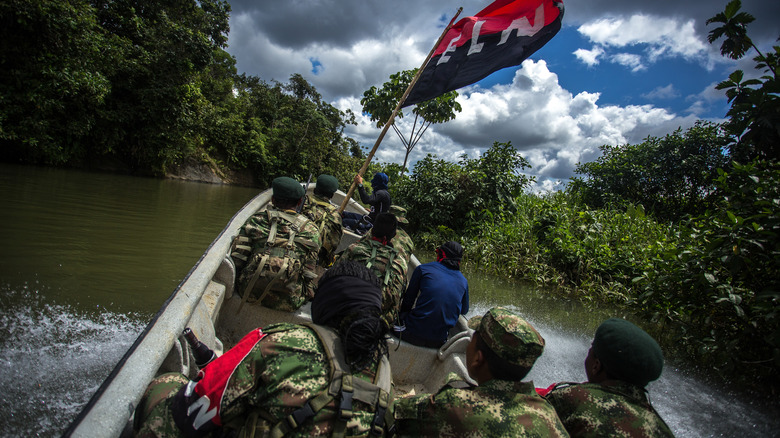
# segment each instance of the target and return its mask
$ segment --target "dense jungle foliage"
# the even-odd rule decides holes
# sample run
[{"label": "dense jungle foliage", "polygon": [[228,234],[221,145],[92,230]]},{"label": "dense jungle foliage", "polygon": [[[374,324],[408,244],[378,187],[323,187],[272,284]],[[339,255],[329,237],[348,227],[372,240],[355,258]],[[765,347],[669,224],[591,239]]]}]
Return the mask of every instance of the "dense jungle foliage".
[{"label": "dense jungle foliage", "polygon": [[362,161],[361,147],[342,132],[354,117],[328,104],[302,76],[293,74],[288,83],[268,83],[257,77],[236,74],[235,59],[225,51],[230,7],[225,0],[73,0],[9,0],[0,2],[0,159],[15,162],[93,168],[107,165],[131,173],[164,175],[170,168],[188,158],[210,164],[217,172],[230,169],[244,170],[256,178],[255,184],[266,187],[274,176],[283,174],[303,178],[326,171],[347,180]]},{"label": "dense jungle foliage", "polygon": [[[706,122],[634,145],[603,146],[598,160],[578,165],[578,175],[563,192],[530,194],[529,164],[509,142],[496,142],[478,158],[463,157],[455,163],[429,156],[417,162],[411,172],[397,164],[372,164],[368,172],[388,172],[395,203],[408,207],[409,228],[422,252],[450,238],[463,241],[467,262],[501,276],[553,287],[563,296],[594,303],[611,302],[653,323],[655,334],[671,354],[713,366],[729,379],[742,375],[750,383],[780,390],[780,249],[778,245],[780,230],[780,107],[776,74],[780,47],[765,55],[756,49],[746,32],[752,19],[735,0],[706,24],[716,26],[710,33],[710,42],[722,41],[721,53],[738,60],[754,49],[758,79],[737,70],[716,87],[725,91],[731,105],[723,126]],[[304,180],[310,174],[331,173],[346,184],[365,158],[359,144],[342,133],[355,117],[332,106],[301,75],[293,75],[286,84],[237,73],[235,59],[225,51],[230,8],[225,0],[70,0],[7,0],[0,3],[0,159],[14,162],[92,168],[115,162],[122,171],[161,175],[186,159],[210,164],[217,172],[242,171],[255,176],[255,184],[265,188],[274,176],[287,175]]]},{"label": "dense jungle foliage", "polygon": [[[497,143],[480,158],[451,163],[430,156],[418,162],[408,178],[397,174],[392,190],[394,202],[409,206],[409,226],[421,249],[431,249],[448,238],[462,241],[468,263],[497,275],[554,287],[561,295],[597,304],[609,301],[653,323],[652,333],[663,342],[669,355],[714,367],[726,379],[776,394],[780,387],[780,156],[780,101],[776,72],[780,47],[775,45],[773,54],[755,56],[756,68],[765,74],[758,79],[742,80],[744,73],[738,70],[717,86],[726,91],[731,107],[725,125],[700,122],[685,131],[678,130],[661,138],[649,137],[638,145],[602,146],[602,155],[595,161],[578,165],[578,176],[563,191],[545,194],[528,193],[532,180],[522,176],[529,164],[508,144]],[[713,42],[724,35],[723,54],[739,59],[752,46],[745,30],[752,17],[740,10],[739,0],[734,0],[708,23],[723,24],[709,33]]]}]

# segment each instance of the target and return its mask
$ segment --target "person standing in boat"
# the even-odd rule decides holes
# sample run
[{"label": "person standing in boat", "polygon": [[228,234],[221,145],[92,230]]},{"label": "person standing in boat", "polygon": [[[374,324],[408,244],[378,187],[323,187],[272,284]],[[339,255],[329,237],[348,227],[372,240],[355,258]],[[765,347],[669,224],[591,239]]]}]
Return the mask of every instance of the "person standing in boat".
[{"label": "person standing in boat", "polygon": [[469,309],[469,290],[467,280],[460,270],[463,248],[458,242],[448,241],[436,249],[436,261],[420,265],[414,271],[403,295],[400,309],[402,325],[394,334],[403,340],[416,345],[432,348],[439,348],[446,342],[449,330],[455,325],[460,315],[465,315]]},{"label": "person standing in boat", "polygon": [[555,408],[565,427],[572,437],[610,436],[651,437],[673,437],[671,430],[648,401],[646,385],[660,377],[663,367],[663,354],[657,342],[642,329],[630,322],[619,318],[610,318],[598,327],[585,361],[585,369],[588,381],[584,383],[562,383],[554,385],[546,397]]},{"label": "person standing in boat", "polygon": [[391,328],[397,321],[400,298],[406,286],[408,263],[401,252],[394,246],[393,241],[397,231],[397,220],[395,216],[389,213],[381,213],[377,217],[371,231],[370,236],[364,236],[357,242],[351,245],[340,255],[339,260],[352,260],[357,261],[370,269],[381,281],[383,290],[382,311],[385,319]]},{"label": "person standing in boat", "polygon": [[355,176],[354,181],[357,186],[361,202],[370,206],[368,215],[364,216],[357,213],[347,212],[343,212],[343,225],[347,228],[362,234],[373,225],[376,219],[379,214],[388,212],[391,204],[391,198],[388,190],[389,178],[385,173],[376,173],[373,177],[371,182],[372,188],[372,195],[368,194],[363,186],[363,178],[359,174]]},{"label": "person standing in boat", "polygon": [[333,175],[322,174],[317,177],[316,185],[312,195],[308,195],[303,211],[319,228],[321,245],[318,260],[318,268],[328,268],[333,263],[335,254],[342,236],[342,218],[338,211],[338,207],[331,202],[331,198],[338,189],[338,181]]},{"label": "person standing in boat", "polygon": [[522,382],[538,357],[542,354],[545,343],[541,335],[525,320],[506,308],[497,307],[491,309],[485,314],[466,349],[466,364],[469,376],[477,382],[478,387],[458,379],[452,372],[448,377],[449,382],[435,394],[419,394],[395,400],[395,423],[397,436],[500,437],[569,437],[550,403],[536,393],[533,382]]},{"label": "person standing in boat", "polygon": [[389,328],[380,318],[381,294],[378,278],[360,263],[339,262],[322,275],[312,307],[312,318],[315,324],[307,325],[280,323],[250,332],[235,346],[201,370],[196,381],[190,381],[178,373],[168,373],[157,378],[149,385],[136,410],[133,430],[140,437],[215,436],[341,436],[352,437],[385,436],[393,421],[392,408],[393,395],[392,378],[385,339]]},{"label": "person standing in boat", "polygon": [[239,234],[234,241],[231,257],[235,263],[238,274],[237,291],[244,301],[256,302],[265,307],[283,311],[295,311],[314,296],[314,287],[317,276],[315,271],[320,247],[320,232],[315,223],[299,211],[304,198],[304,189],[298,181],[288,177],[278,177],[272,181],[272,204],[252,215],[241,228]]}]

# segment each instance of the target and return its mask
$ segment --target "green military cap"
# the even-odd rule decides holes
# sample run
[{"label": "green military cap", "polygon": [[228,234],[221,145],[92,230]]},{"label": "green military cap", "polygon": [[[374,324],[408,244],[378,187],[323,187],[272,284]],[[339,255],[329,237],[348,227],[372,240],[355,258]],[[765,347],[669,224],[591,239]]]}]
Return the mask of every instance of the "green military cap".
[{"label": "green military cap", "polygon": [[503,307],[494,307],[483,316],[477,331],[487,346],[499,357],[511,364],[527,368],[532,367],[537,358],[542,354],[545,342],[541,335],[526,321],[522,317]]},{"label": "green military cap", "polygon": [[391,205],[389,208],[389,213],[393,214],[397,219],[398,223],[408,224],[409,222],[405,217],[407,213],[406,209],[397,205]]},{"label": "green military cap", "polygon": [[304,190],[301,184],[297,181],[288,177],[277,177],[272,182],[273,196],[280,199],[297,200],[304,196]]},{"label": "green military cap", "polygon": [[659,345],[652,337],[639,327],[628,321],[618,318],[610,318],[604,322],[597,328],[592,345],[593,354],[602,364],[609,375],[615,378],[644,387],[650,382],[660,377],[663,367],[663,355]]},{"label": "green military cap", "polygon": [[338,180],[334,176],[326,174],[322,174],[317,177],[317,179],[315,191],[320,194],[326,196],[330,197],[338,190],[339,184]]}]

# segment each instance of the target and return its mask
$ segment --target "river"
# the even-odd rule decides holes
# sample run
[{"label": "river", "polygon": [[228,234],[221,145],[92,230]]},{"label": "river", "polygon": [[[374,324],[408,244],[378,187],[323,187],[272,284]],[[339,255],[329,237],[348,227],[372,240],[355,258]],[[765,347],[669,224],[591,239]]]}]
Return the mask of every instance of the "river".
[{"label": "river", "polygon": [[[0,411],[0,436],[60,436],[143,328],[238,208],[258,193],[256,189],[0,164],[0,359]],[[594,330],[601,321],[611,316],[632,317],[607,310],[584,310],[579,304],[555,298],[543,291],[466,271],[470,283],[472,304],[469,316],[481,314],[494,304],[512,306],[537,327],[547,341],[547,348],[529,376],[539,388],[560,381],[585,381],[583,363]],[[732,393],[726,384],[706,383],[692,370],[668,360],[662,378],[649,385],[650,400],[678,437],[730,436],[751,437],[779,436],[778,404],[769,398],[756,400]]]}]

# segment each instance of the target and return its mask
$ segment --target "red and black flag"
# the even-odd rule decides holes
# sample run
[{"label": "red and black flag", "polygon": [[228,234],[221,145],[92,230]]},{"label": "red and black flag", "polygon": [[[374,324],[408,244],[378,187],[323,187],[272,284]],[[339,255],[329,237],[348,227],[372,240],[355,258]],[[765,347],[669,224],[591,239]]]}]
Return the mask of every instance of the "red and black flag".
[{"label": "red and black flag", "polygon": [[404,107],[435,98],[442,94],[476,82],[503,68],[518,65],[550,40],[560,29],[564,8],[561,0],[497,0],[474,16],[461,19],[449,30],[436,49],[416,84],[403,104]]}]

